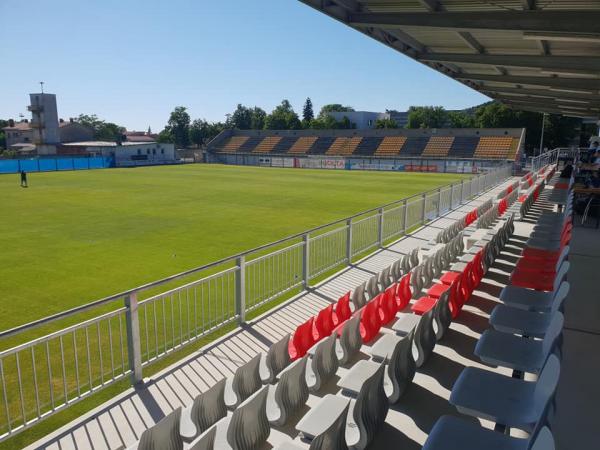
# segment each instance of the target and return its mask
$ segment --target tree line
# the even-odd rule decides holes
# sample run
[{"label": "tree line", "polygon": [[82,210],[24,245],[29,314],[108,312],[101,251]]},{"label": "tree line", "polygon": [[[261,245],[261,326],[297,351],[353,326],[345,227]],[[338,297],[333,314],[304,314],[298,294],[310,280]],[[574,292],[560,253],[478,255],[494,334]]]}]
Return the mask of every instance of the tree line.
[{"label": "tree line", "polygon": [[[232,113],[228,114],[225,122],[208,122],[202,119],[192,121],[185,107],[179,105],[171,114],[167,125],[159,136],[159,141],[175,143],[178,147],[201,146],[211,140],[223,130],[229,128],[244,130],[289,130],[312,129],[352,129],[357,127],[345,116],[339,121],[332,117],[331,112],[353,112],[353,107],[340,104],[329,104],[322,107],[319,114],[315,116],[311,99],[307,98],[304,104],[301,117],[296,113],[288,100],[284,100],[269,114],[259,106],[250,107],[239,104]],[[406,128],[414,129],[419,128],[526,128],[525,148],[528,153],[539,146],[542,123],[542,113],[514,110],[500,103],[493,101],[472,108],[460,111],[448,111],[440,106],[413,106],[409,108]],[[581,136],[581,145],[586,145],[587,140],[593,131],[593,126],[583,127],[581,119],[547,114],[544,118],[545,137],[544,146],[550,148],[568,146],[577,135]],[[375,128],[384,129],[399,128],[393,119],[381,119],[376,121]]]},{"label": "tree line", "polygon": [[238,104],[235,110],[226,116],[225,122],[209,122],[203,119],[196,119],[192,121],[186,107],[178,106],[173,110],[165,127],[159,134],[158,141],[175,143],[178,147],[201,146],[208,142],[225,129],[233,128],[243,130],[290,130],[313,129],[351,129],[357,127],[346,117],[339,121],[335,120],[329,113],[334,112],[344,112],[355,111],[352,107],[339,104],[332,104],[324,105],[317,116],[315,116],[311,99],[307,98],[304,104],[301,118],[294,110],[290,102],[286,98],[269,113],[257,106],[251,107]]},{"label": "tree line", "polygon": [[530,154],[535,148],[539,148],[543,117],[544,129],[544,147],[551,148],[569,146],[573,140],[579,135],[580,139],[579,145],[585,146],[592,132],[593,126],[587,127],[583,125],[581,119],[556,115],[545,115],[535,112],[516,110],[494,101],[461,111],[447,111],[441,106],[413,107],[409,109],[407,128],[440,128],[444,127],[457,128],[526,128],[525,149]]},{"label": "tree line", "polygon": [[[312,129],[353,129],[357,126],[346,116],[337,121],[330,113],[337,112],[354,112],[354,107],[340,104],[327,104],[315,115],[311,99],[307,98],[303,106],[301,117],[296,113],[288,100],[284,100],[269,113],[257,106],[251,107],[239,104],[231,114],[227,114],[225,121],[210,122],[203,119],[192,120],[185,106],[178,106],[171,112],[167,124],[158,136],[158,141],[173,143],[180,148],[194,146],[199,147],[204,145],[225,129],[232,128],[244,130],[289,130]],[[493,101],[478,106],[460,111],[448,111],[440,106],[413,106],[409,108],[406,128],[526,128],[526,137],[525,148],[528,153],[539,146],[542,123],[542,113],[515,110],[497,102]],[[550,148],[560,147],[570,145],[575,136],[580,135],[580,145],[586,146],[590,136],[595,133],[593,124],[583,125],[581,119],[546,114],[544,118],[545,139],[544,146]],[[117,124],[105,121],[94,115],[81,114],[74,120],[93,129],[95,139],[109,141],[122,140],[125,128]],[[381,119],[376,121],[375,128],[384,129],[399,128],[393,119]],[[0,150],[5,147],[5,138],[1,128],[8,125],[8,121],[0,120]]]}]

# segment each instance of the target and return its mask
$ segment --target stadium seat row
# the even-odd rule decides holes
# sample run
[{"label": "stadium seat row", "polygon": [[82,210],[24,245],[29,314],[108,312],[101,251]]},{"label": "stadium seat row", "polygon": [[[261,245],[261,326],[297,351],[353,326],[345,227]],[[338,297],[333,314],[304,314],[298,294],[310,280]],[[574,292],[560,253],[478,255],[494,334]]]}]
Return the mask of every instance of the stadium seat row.
[{"label": "stadium seat row", "polygon": [[[465,450],[486,448],[554,450],[554,440],[547,421],[560,375],[561,337],[564,321],[563,306],[570,288],[566,278],[570,265],[567,260],[572,227],[571,218],[572,208],[571,183],[556,183],[553,190],[567,198],[565,212],[542,212],[510,277],[510,284],[503,289],[499,297],[501,304],[495,307],[490,316],[491,328],[482,333],[474,352],[484,363],[513,369],[512,377],[473,367],[463,369],[452,389],[450,402],[463,414],[496,422],[496,430],[491,430],[455,417],[444,416],[434,425],[423,448],[427,450]],[[505,431],[506,427],[521,429],[530,434],[526,439],[514,437]],[[524,380],[523,373],[537,374],[537,381]],[[555,173],[553,168],[546,171],[546,181]]]},{"label": "stadium seat row", "polygon": [[515,160],[519,139],[507,136],[489,137],[461,137],[443,136],[421,137],[390,136],[384,137],[320,137],[314,136],[292,137],[269,136],[264,137],[232,136],[212,150],[218,153],[243,153],[305,155],[356,156],[406,157],[448,157]]},{"label": "stadium seat row", "polygon": [[[434,347],[480,281],[493,251],[503,243],[512,223],[511,219],[502,222],[502,226],[490,231],[490,240],[475,243],[475,252],[464,255],[463,218],[457,234],[436,249],[424,251],[420,259],[418,247],[297,327],[292,335],[287,335],[271,346],[264,357],[259,354],[237,369],[232,379],[224,379],[197,397],[187,409],[178,409],[144,433],[135,448],[146,450],[152,448],[185,448],[202,449],[223,448],[252,449],[264,443],[269,435],[271,426],[281,426],[306,403],[310,392],[317,393],[336,373],[341,364],[350,370],[337,384],[343,390],[337,395],[325,395],[295,426],[303,437],[310,440],[312,449],[338,448],[342,444],[364,449],[372,440],[385,419],[389,405],[398,402],[414,376],[415,370],[426,362]],[[361,345],[376,341],[370,348],[371,360],[357,359],[356,355],[364,349]],[[424,309],[421,292],[427,287],[428,306]],[[460,257],[470,259],[464,266],[451,265]],[[286,442],[280,449],[298,448],[295,442]],[[479,208],[489,212],[492,202],[487,202]],[[389,385],[382,383],[386,375],[392,381]],[[388,330],[380,339],[382,326]],[[440,278],[440,283],[432,284],[434,278]],[[411,297],[418,301],[410,306]]]}]

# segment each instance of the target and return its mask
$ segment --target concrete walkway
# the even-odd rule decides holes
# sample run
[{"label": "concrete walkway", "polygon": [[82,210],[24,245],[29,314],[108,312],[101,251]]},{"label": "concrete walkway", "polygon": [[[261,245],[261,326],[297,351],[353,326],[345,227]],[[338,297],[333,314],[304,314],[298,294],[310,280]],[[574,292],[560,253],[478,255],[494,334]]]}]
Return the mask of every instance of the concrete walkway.
[{"label": "concrete walkway", "polygon": [[[354,266],[339,273],[316,287],[222,338],[163,371],[145,380],[144,388],[131,389],[28,447],[28,449],[119,449],[133,444],[144,431],[178,406],[189,406],[196,396],[224,377],[232,377],[234,370],[260,352],[266,352],[268,347],[309,317],[414,248],[422,245],[437,234],[440,230],[490,198],[495,198],[514,178],[431,223],[387,248],[379,251]],[[496,297],[506,281],[520,249],[509,244],[507,251],[496,263],[500,268],[492,268],[457,321],[453,322],[445,338],[436,346],[435,353],[423,368],[418,371],[414,383],[398,406],[391,407],[385,426],[373,444],[373,448],[389,448],[389,443],[394,442],[394,448],[417,449],[421,447],[435,421],[443,414],[458,414],[447,402],[454,380],[465,366],[483,366],[472,353],[480,333],[486,329],[489,313],[496,304]],[[308,408],[320,399],[311,394],[307,408],[284,429],[272,429],[269,441],[270,447],[297,436],[294,425]],[[327,386],[318,396],[337,392],[336,379]],[[509,375],[509,370],[493,369]],[[343,375],[343,368],[337,375]]]},{"label": "concrete walkway", "polygon": [[599,355],[600,343],[600,275],[600,230],[576,226],[574,230],[569,258],[571,265],[568,277],[571,287],[570,295],[565,305],[565,321],[561,377],[557,393],[556,405],[557,409],[553,425],[553,430],[558,450],[589,449],[600,448],[600,415],[598,407],[600,403],[600,359]]}]

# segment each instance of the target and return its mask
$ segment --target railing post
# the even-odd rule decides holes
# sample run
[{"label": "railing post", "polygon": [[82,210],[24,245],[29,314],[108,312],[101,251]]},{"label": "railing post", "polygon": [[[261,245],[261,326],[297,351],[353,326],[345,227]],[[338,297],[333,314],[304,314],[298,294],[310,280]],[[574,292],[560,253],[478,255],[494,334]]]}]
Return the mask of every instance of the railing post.
[{"label": "railing post", "polygon": [[348,218],[350,219],[347,219],[347,237],[346,254],[347,264],[351,266],[352,258],[352,218]]},{"label": "railing post", "polygon": [[245,277],[245,256],[243,255],[238,257],[236,262],[238,270],[237,269],[236,288],[235,305],[236,311],[235,311],[238,318],[238,323],[245,323],[246,304]]},{"label": "railing post", "polygon": [[383,248],[383,236],[384,216],[384,209],[380,207],[378,214],[378,243],[380,248]]},{"label": "railing post", "polygon": [[404,199],[403,202],[403,217],[402,230],[403,234],[406,234],[407,226],[407,217],[408,213],[407,206],[407,199]]},{"label": "railing post", "polygon": [[437,189],[438,196],[437,209],[437,217],[439,218],[441,214],[441,187]]},{"label": "railing post", "polygon": [[454,206],[454,188],[455,188],[454,184],[451,184],[450,187],[450,202],[449,209],[452,209]]},{"label": "railing post", "polygon": [[459,205],[463,203],[465,199],[464,198],[464,180],[461,180],[460,191],[460,198]]},{"label": "railing post", "polygon": [[129,365],[132,372],[131,379],[131,383],[135,385],[141,383],[143,379],[142,370],[141,344],[140,337],[140,333],[138,313],[138,304],[137,293],[135,292],[124,298],[126,310],[125,316],[127,337],[127,342]]},{"label": "railing post", "polygon": [[422,209],[421,220],[422,224],[425,224],[426,216],[426,193],[423,193],[422,196]]},{"label": "railing post", "polygon": [[309,263],[310,259],[310,250],[309,246],[310,240],[309,233],[303,235],[303,261],[302,269],[304,290],[309,287],[310,269]]}]

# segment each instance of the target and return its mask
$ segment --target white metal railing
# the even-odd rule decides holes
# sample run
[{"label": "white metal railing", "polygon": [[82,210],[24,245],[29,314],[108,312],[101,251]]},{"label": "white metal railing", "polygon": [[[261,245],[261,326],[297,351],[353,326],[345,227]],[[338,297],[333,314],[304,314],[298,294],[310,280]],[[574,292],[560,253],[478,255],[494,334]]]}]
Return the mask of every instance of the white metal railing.
[{"label": "white metal railing", "polygon": [[[143,367],[229,324],[245,322],[247,314],[275,299],[284,298],[309,287],[310,283],[349,264],[366,253],[381,247],[466,201],[511,176],[512,166],[508,165],[467,180],[404,199],[280,240],[276,242],[42,319],[0,333],[0,345],[11,348],[0,352],[0,440],[3,440],[126,376],[135,384],[143,381]],[[188,280],[184,284],[154,295],[149,295],[159,287],[167,287],[180,280]],[[47,333],[48,326],[58,330]]]}]

